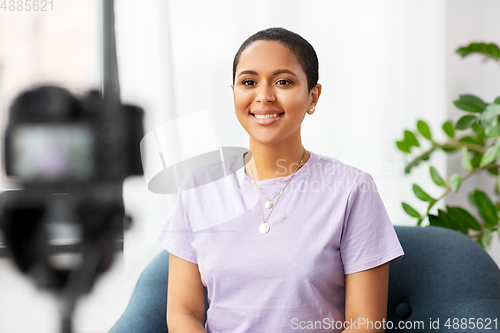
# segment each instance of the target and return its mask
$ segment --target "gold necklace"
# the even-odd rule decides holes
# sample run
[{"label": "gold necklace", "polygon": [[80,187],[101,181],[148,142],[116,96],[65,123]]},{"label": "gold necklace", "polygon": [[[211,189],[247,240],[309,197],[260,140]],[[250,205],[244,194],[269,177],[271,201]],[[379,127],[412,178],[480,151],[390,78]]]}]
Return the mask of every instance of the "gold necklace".
[{"label": "gold necklace", "polygon": [[[281,191],[272,198],[274,199],[279,193],[279,196],[275,204],[272,203],[272,199],[269,199],[262,190],[258,186],[253,178],[253,174],[249,166],[249,170],[252,176],[252,179],[254,183],[258,199],[262,217],[263,221],[263,222],[259,227],[259,232],[263,234],[265,234],[269,232],[270,228],[268,224],[266,222],[280,199],[281,195],[288,184],[294,176],[297,171],[299,168],[303,163],[303,159],[306,151],[304,147],[304,151],[301,159],[299,164],[298,164],[296,169]],[[265,218],[264,220],[264,215],[263,213],[259,195],[257,188],[261,191],[268,200],[269,201],[265,203],[266,208],[271,209],[271,210],[266,220]]]}]

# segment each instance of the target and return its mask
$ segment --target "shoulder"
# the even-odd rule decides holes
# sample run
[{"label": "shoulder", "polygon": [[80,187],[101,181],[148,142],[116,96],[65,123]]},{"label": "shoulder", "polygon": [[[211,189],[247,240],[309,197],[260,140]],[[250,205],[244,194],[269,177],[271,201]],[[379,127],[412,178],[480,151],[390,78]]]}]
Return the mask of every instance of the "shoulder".
[{"label": "shoulder", "polygon": [[180,187],[180,191],[189,192],[210,184],[218,187],[224,183],[220,181],[235,172],[239,169],[243,167],[243,163],[237,163],[239,155],[232,155],[223,161],[214,159],[213,161],[205,161],[202,166],[197,167],[188,172],[182,181],[182,185]]},{"label": "shoulder", "polygon": [[350,192],[354,186],[364,182],[372,182],[373,180],[372,176],[367,172],[357,167],[353,166],[333,157],[317,153],[313,153],[315,155],[313,162],[310,166],[309,172],[312,174],[315,179],[332,182],[337,185],[342,184],[342,188],[346,191]]}]

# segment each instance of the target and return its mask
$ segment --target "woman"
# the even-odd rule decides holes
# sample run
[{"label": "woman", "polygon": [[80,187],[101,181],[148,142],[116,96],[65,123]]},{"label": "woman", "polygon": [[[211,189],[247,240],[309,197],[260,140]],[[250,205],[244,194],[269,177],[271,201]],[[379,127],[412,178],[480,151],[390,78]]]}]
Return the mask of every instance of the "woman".
[{"label": "woman", "polygon": [[[255,33],[244,42],[235,56],[233,67],[233,89],[235,113],[240,123],[250,136],[250,153],[224,160],[224,169],[237,170],[236,176],[180,192],[173,212],[158,241],[170,254],[167,311],[166,317],[169,332],[274,332],[290,332],[295,330],[311,332],[383,332],[387,306],[389,262],[399,259],[404,254],[371,175],[337,160],[305,149],[302,144],[300,128],[306,114],[313,115],[322,91],[318,78],[318,63],[316,53],[310,44],[297,34],[281,28],[272,28]],[[205,286],[210,305],[204,326],[204,308]],[[187,232],[167,232],[181,229]]]}]

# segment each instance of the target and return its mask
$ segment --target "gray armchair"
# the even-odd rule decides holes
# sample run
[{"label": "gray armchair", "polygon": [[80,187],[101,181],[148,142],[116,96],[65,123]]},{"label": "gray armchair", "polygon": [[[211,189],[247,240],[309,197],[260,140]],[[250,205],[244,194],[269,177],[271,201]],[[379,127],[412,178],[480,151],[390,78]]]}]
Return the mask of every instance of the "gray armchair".
[{"label": "gray armchair", "polygon": [[[391,264],[390,269],[387,320],[392,323],[393,328],[388,327],[387,332],[500,332],[500,270],[493,260],[478,244],[459,232],[439,227],[416,227],[394,226],[405,253],[403,258]],[[165,319],[167,301],[166,296],[168,273],[168,252],[163,251],[149,264],[140,277],[127,308],[109,333],[163,333],[168,332]],[[205,310],[210,305],[206,301]]]}]

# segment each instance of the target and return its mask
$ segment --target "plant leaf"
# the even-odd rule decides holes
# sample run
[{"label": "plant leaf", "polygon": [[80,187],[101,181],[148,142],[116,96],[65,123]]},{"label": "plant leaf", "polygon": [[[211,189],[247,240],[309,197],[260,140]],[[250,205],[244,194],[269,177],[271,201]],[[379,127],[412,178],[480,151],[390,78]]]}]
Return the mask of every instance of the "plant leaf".
[{"label": "plant leaf", "polygon": [[496,209],[494,205],[490,200],[488,196],[482,191],[477,188],[474,193],[474,199],[475,203],[478,208],[480,214],[483,218],[485,222],[485,227],[492,227],[497,224],[499,220],[498,215]]},{"label": "plant leaf", "polygon": [[453,124],[449,121],[447,121],[443,124],[442,128],[445,133],[451,138],[454,138],[454,129]]},{"label": "plant leaf", "polygon": [[491,137],[499,137],[500,135],[500,125],[496,125],[498,126],[490,127],[486,128],[485,131],[486,136]]},{"label": "plant leaf", "polygon": [[417,123],[417,127],[418,131],[422,134],[423,137],[430,141],[432,141],[432,135],[430,131],[430,129],[428,125],[425,121],[419,120]]},{"label": "plant leaf", "polygon": [[480,121],[472,126],[472,128],[476,134],[476,139],[474,139],[474,142],[477,144],[485,146],[484,145],[483,141],[484,139],[484,133],[485,129],[481,126]]},{"label": "plant leaf", "polygon": [[459,53],[462,57],[466,57],[468,55],[472,53],[477,52],[477,43],[470,43],[468,46],[460,47],[456,50],[456,53]]},{"label": "plant leaf", "polygon": [[479,168],[479,164],[482,157],[482,154],[474,151],[473,153],[474,157],[471,160],[471,162],[474,168]]},{"label": "plant leaf", "polygon": [[460,218],[457,211],[454,208],[456,207],[446,206],[447,210],[447,214],[453,225],[456,226],[457,230],[467,235],[468,235],[468,229],[469,229],[464,220]]},{"label": "plant leaf", "polygon": [[488,149],[483,155],[480,162],[479,166],[482,167],[486,166],[490,164],[495,160],[496,156],[499,152],[499,146],[495,144],[488,148]]},{"label": "plant leaf", "polygon": [[488,173],[489,173],[493,175],[498,176],[499,174],[499,169],[497,168],[489,168],[487,169]]},{"label": "plant leaf", "polygon": [[465,115],[459,119],[456,125],[456,128],[460,130],[464,130],[468,128],[472,127],[473,124],[477,122],[478,119],[479,118],[473,115]]},{"label": "plant leaf", "polygon": [[427,214],[434,205],[437,201],[436,199],[433,199],[429,201],[429,203],[428,207],[426,211]]},{"label": "plant leaf", "polygon": [[475,200],[474,192],[472,192],[469,196],[469,198],[472,204],[476,205]]},{"label": "plant leaf", "polygon": [[463,146],[465,147],[462,147],[462,163],[465,169],[466,169],[469,171],[473,170],[473,165],[472,167],[471,161],[469,157],[469,153],[467,147]]},{"label": "plant leaf", "polygon": [[429,160],[431,152],[428,152],[416,158],[407,165],[405,166],[404,171],[405,174],[409,174],[410,173],[412,168],[418,166],[421,161],[424,161]]},{"label": "plant leaf", "polygon": [[413,184],[413,191],[417,197],[423,201],[428,201],[435,200],[418,186],[419,185]]},{"label": "plant leaf", "polygon": [[404,140],[410,147],[413,146],[420,147],[419,143],[415,136],[411,131],[405,130],[404,133]]},{"label": "plant leaf", "polygon": [[488,250],[490,246],[492,238],[492,230],[488,228],[485,228],[482,235],[481,236],[481,242],[486,251],[487,250]]},{"label": "plant leaf", "polygon": [[411,216],[414,217],[420,218],[421,216],[419,212],[414,209],[414,208],[407,204],[403,202],[402,201],[402,206],[406,213]]},{"label": "plant leaf", "polygon": [[453,223],[449,215],[444,211],[440,209],[438,209],[438,217],[444,225],[446,227],[450,229],[457,230],[459,230],[459,226]]},{"label": "plant leaf", "polygon": [[407,143],[406,141],[396,141],[396,144],[399,150],[406,153],[410,153],[410,147]]},{"label": "plant leaf", "polygon": [[463,136],[465,137],[461,137],[458,141],[459,142],[469,143],[473,143],[474,145],[475,141],[471,136]]},{"label": "plant leaf", "polygon": [[444,187],[446,188],[447,186],[445,182],[441,176],[439,174],[436,169],[432,166],[430,166],[430,171],[431,177],[433,181],[437,186]]},{"label": "plant leaf", "polygon": [[452,211],[460,220],[461,221],[463,221],[466,227],[477,231],[481,230],[481,226],[480,225],[474,217],[466,210],[461,207],[457,206],[453,207],[449,207],[447,206],[448,211]]},{"label": "plant leaf", "polygon": [[428,216],[429,220],[429,224],[432,226],[441,227],[446,227],[443,223],[439,218],[440,217],[430,214]]},{"label": "plant leaf", "polygon": [[500,96],[496,98],[493,103],[496,104],[500,104]]},{"label": "plant leaf", "polygon": [[463,57],[465,57],[473,53],[479,53],[487,56],[492,58],[496,60],[499,59],[500,51],[497,45],[493,43],[487,44],[482,42],[478,43],[473,42],[466,46],[460,47],[455,51]]},{"label": "plant leaf", "polygon": [[490,43],[488,49],[489,47],[489,53],[493,59],[499,59],[500,57],[500,50],[498,46],[496,44]]},{"label": "plant leaf", "polygon": [[462,178],[459,174],[455,173],[451,175],[450,180],[450,186],[453,191],[456,192],[459,190],[461,184]]},{"label": "plant leaf", "polygon": [[478,43],[479,49],[480,52],[485,55],[489,55],[489,49],[487,44],[483,43]]},{"label": "plant leaf", "polygon": [[463,94],[465,95],[460,95],[458,100],[454,101],[455,106],[460,109],[465,111],[474,112],[483,112],[488,104],[486,103],[480,98],[476,96],[468,94]]},{"label": "plant leaf", "polygon": [[490,104],[481,115],[480,118],[480,123],[482,127],[486,129],[487,128],[496,127],[498,124],[498,117],[500,114],[500,104]]}]

